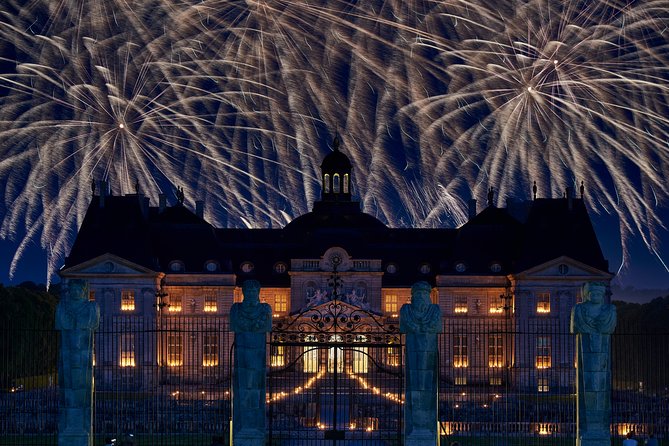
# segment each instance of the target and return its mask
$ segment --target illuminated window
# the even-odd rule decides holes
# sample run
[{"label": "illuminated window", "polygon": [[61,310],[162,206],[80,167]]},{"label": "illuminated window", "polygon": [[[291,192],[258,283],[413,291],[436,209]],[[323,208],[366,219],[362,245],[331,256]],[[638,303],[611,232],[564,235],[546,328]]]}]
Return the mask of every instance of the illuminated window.
[{"label": "illuminated window", "polygon": [[217,366],[219,362],[218,347],[218,336],[215,334],[204,334],[203,339],[203,360],[202,365],[206,367]]},{"label": "illuminated window", "polygon": [[453,365],[457,368],[468,367],[468,355],[467,336],[463,335],[454,335],[453,340]]},{"label": "illuminated window", "polygon": [[454,312],[460,314],[464,314],[468,312],[468,306],[467,297],[465,296],[457,296],[454,300]]},{"label": "illuminated window", "polygon": [[178,291],[172,291],[168,296],[169,305],[168,310],[170,312],[182,312],[182,304],[183,296],[182,292]]},{"label": "illuminated window", "polygon": [[274,312],[277,313],[287,312],[287,303],[288,299],[286,294],[276,294],[275,297],[274,308]]},{"label": "illuminated window", "polygon": [[343,193],[347,194],[348,192],[349,194],[349,174],[344,174],[343,179]]},{"label": "illuminated window", "polygon": [[271,367],[280,367],[285,365],[285,346],[275,346],[277,345],[271,347],[270,362]]},{"label": "illuminated window", "polygon": [[465,376],[456,376],[454,380],[454,384],[458,386],[462,386],[467,385],[467,377]]},{"label": "illuminated window", "polygon": [[502,385],[502,378],[500,377],[490,377],[489,381],[489,385],[492,386],[498,386]]},{"label": "illuminated window", "polygon": [[204,309],[203,307],[204,312],[217,312],[217,301],[216,297],[212,296],[205,296],[204,301]]},{"label": "illuminated window", "polygon": [[329,174],[325,174],[324,177],[324,191],[325,193],[329,193],[330,191],[330,176]]},{"label": "illuminated window", "polygon": [[[367,347],[357,347],[357,346],[353,348],[352,354],[353,368],[353,373],[367,373],[368,365],[368,351]],[[362,343],[367,342],[367,337],[363,335],[360,335],[355,338],[355,342]]]},{"label": "illuminated window", "polygon": [[400,348],[398,347],[387,347],[387,354],[386,352],[387,357],[386,361],[387,365],[392,366],[400,366]]},{"label": "illuminated window", "polygon": [[[344,371],[344,364],[345,360],[344,355],[344,351],[342,347],[333,346],[329,348],[328,353],[328,359],[327,363],[328,367],[328,372],[335,373],[335,367],[338,374]],[[333,343],[336,342],[342,342],[343,340],[342,336],[338,335],[334,335],[329,337],[329,342]]]},{"label": "illuminated window", "polygon": [[90,290],[89,293],[88,300],[91,301],[95,301],[95,292],[94,290]]},{"label": "illuminated window", "polygon": [[[317,346],[304,346],[303,365],[303,371],[306,373],[317,373],[319,366],[319,350]],[[304,338],[306,342],[316,342],[317,340],[316,335],[308,335]]]},{"label": "illuminated window", "polygon": [[183,338],[181,334],[168,334],[167,338],[167,364],[170,366],[183,366]]},{"label": "illuminated window", "polygon": [[502,314],[504,311],[504,301],[501,299],[490,298],[489,301],[489,313],[492,314]]},{"label": "illuminated window", "polygon": [[122,290],[121,295],[121,311],[135,311],[135,302],[134,291],[130,290]]},{"label": "illuminated window", "polygon": [[120,355],[120,367],[135,367],[135,357],[134,334],[124,334],[121,336]]},{"label": "illuminated window", "polygon": [[504,366],[504,353],[502,339],[502,335],[489,335],[488,340],[488,359],[489,367],[494,368],[499,368]]},{"label": "illuminated window", "polygon": [[537,313],[542,314],[546,314],[550,313],[550,293],[547,292],[543,293],[537,293],[537,305],[536,309]]},{"label": "illuminated window", "polygon": [[538,336],[537,339],[536,362],[536,368],[541,369],[551,368],[551,341],[550,337],[546,336]]},{"label": "illuminated window", "polygon": [[385,310],[387,313],[396,314],[398,313],[398,296],[395,294],[386,294],[385,297]]},{"label": "illuminated window", "polygon": [[549,392],[550,388],[549,379],[544,377],[540,377],[537,381],[537,388],[538,392]]}]

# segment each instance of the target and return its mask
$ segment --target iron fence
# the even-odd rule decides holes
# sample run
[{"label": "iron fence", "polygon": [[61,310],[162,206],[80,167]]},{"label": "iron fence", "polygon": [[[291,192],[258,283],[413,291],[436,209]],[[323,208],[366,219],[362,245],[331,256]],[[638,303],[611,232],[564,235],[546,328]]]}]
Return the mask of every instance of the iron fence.
[{"label": "iron fence", "polygon": [[[231,348],[233,337],[222,318],[194,318],[134,319],[124,318],[104,318],[96,335],[95,366],[95,411],[94,424],[97,445],[102,445],[106,436],[140,445],[204,445],[227,444],[229,437]],[[574,339],[564,322],[540,320],[520,323],[504,319],[484,320],[445,320],[444,332],[439,335],[440,359],[439,423],[442,443],[509,445],[573,444],[575,433]],[[58,396],[57,362],[59,343],[59,332],[43,327],[16,327],[0,326],[0,445],[55,446],[57,442]],[[669,333],[649,333],[642,327],[619,326],[612,337],[612,444],[620,446],[623,435],[632,429],[641,440],[653,433],[664,446],[669,445]],[[276,398],[290,383],[279,383],[282,367],[271,367],[273,375],[269,398]],[[333,345],[315,345],[318,359],[328,356]],[[392,347],[384,346],[385,361],[391,363]],[[291,347],[286,345],[284,362],[289,365]],[[277,352],[270,351],[268,364],[277,360]],[[305,372],[303,359],[299,371],[284,370],[288,374]],[[299,354],[305,355],[304,345],[298,345]],[[404,355],[398,352],[397,357],[402,363]],[[374,357],[371,347],[366,353]]]},{"label": "iron fence", "polygon": [[230,384],[231,368],[230,354],[233,338],[226,321],[219,317],[164,317],[158,320],[124,317],[103,319],[96,335],[95,352],[95,378],[94,429],[97,441],[114,437],[118,443],[179,446],[228,444],[231,412]]},{"label": "iron fence", "polygon": [[522,445],[540,444],[573,445],[575,436],[576,409],[574,360],[575,356],[574,340],[564,322],[556,318],[547,318],[519,321],[508,318],[483,319],[465,318],[452,318],[445,321],[439,341],[440,354],[439,383],[439,425],[442,442],[451,442],[499,445],[517,444]]},{"label": "iron fence", "polygon": [[637,325],[619,325],[612,339],[611,347],[612,353],[612,432],[620,444],[621,438],[631,431],[640,439],[647,439],[652,433],[662,444],[669,445],[669,331],[661,332],[650,332],[644,327]]}]

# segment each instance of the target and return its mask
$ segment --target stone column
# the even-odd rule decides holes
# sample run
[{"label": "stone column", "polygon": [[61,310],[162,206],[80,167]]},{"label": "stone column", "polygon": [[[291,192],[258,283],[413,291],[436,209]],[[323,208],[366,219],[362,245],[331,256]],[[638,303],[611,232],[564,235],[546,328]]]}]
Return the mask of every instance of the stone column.
[{"label": "stone column", "polygon": [[584,301],[573,308],[571,316],[571,333],[576,334],[577,368],[577,425],[576,446],[610,446],[611,400],[611,379],[610,336],[614,331],[616,323],[616,310],[614,306],[605,302],[606,284],[602,282],[585,283],[583,290]]},{"label": "stone column", "polygon": [[244,297],[242,303],[233,304],[230,315],[231,329],[235,334],[233,382],[233,423],[232,430],[234,446],[265,446],[266,368],[266,333],[270,332],[272,327],[272,313],[270,305],[259,303],[260,284],[254,280],[248,280],[243,283],[242,289]]},{"label": "stone column", "polygon": [[59,366],[60,405],[58,427],[58,446],[93,446],[92,412],[93,378],[93,335],[99,324],[100,315],[98,304],[88,301],[88,285],[86,281],[77,279],[64,280],[60,301],[56,310],[56,329],[61,332],[61,342]]},{"label": "stone column", "polygon": [[431,286],[426,282],[418,282],[412,286],[411,303],[403,305],[400,312],[400,331],[406,334],[406,383],[404,413],[405,422],[404,429],[405,446],[417,446],[436,445],[438,440],[437,432],[438,366],[437,334],[442,330],[441,313],[439,306],[431,303],[430,298]]}]

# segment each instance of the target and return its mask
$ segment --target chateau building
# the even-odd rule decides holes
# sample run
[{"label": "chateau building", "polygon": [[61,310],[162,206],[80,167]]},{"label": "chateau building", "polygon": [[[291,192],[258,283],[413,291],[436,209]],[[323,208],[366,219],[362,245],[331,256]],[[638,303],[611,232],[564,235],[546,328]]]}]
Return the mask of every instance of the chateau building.
[{"label": "chateau building", "polygon": [[[182,200],[170,207],[162,195],[155,207],[141,193],[111,197],[104,186],[94,195],[71,252],[60,274],[63,279],[82,278],[89,281],[90,297],[99,303],[103,319],[122,325],[147,324],[161,328],[192,323],[203,329],[191,340],[179,330],[170,331],[155,349],[141,347],[148,340],[129,335],[101,341],[96,356],[96,363],[115,366],[136,377],[141,365],[159,364],[167,369],[188,367],[204,377],[208,369],[226,367],[230,344],[211,328],[227,319],[232,303],[241,300],[241,283],[252,278],[261,284],[261,300],[271,305],[275,323],[297,317],[306,310],[321,308],[336,298],[352,311],[358,309],[386,324],[396,323],[401,306],[409,301],[411,285],[424,280],[433,286],[432,301],[441,307],[445,329],[451,332],[448,343],[440,348],[440,373],[452,386],[471,384],[500,385],[514,384],[506,371],[513,365],[537,370],[522,382],[546,393],[557,387],[573,384],[573,372],[564,376],[552,371],[564,367],[573,371],[574,347],[557,349],[551,330],[568,331],[570,311],[580,298],[580,290],[584,282],[612,280],[581,195],[579,199],[569,190],[562,198],[535,198],[530,201],[509,201],[504,209],[493,206],[492,197],[479,213],[472,199],[469,221],[458,228],[423,229],[390,227],[362,211],[352,196],[352,164],[335,144],[335,150],[322,160],[322,191],[311,212],[298,217],[281,229],[244,229],[216,228],[204,220],[201,202],[192,213]],[[306,353],[299,358],[304,373],[316,373],[328,357]],[[269,366],[278,367],[292,360],[281,347],[270,351]],[[363,373],[370,366],[363,356],[347,356],[353,373]],[[389,366],[400,366],[400,355],[389,346],[380,360]],[[534,337],[513,338],[507,334],[521,327],[539,327]],[[143,376],[140,386],[155,385],[153,377]],[[333,293],[333,274],[342,285]]]}]

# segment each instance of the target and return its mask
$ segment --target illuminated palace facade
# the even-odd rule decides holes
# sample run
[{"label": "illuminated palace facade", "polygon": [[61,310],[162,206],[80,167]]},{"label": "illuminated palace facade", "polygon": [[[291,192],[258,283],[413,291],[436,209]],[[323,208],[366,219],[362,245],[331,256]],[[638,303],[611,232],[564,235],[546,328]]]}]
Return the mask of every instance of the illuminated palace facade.
[{"label": "illuminated palace facade", "polygon": [[[504,209],[493,206],[491,197],[478,213],[475,200],[470,202],[469,221],[458,228],[439,229],[391,228],[361,210],[351,193],[351,162],[337,147],[322,163],[322,192],[312,211],[297,218],[281,229],[240,229],[216,228],[203,219],[203,205],[197,202],[193,213],[183,203],[183,197],[170,207],[162,195],[156,207],[142,193],[111,197],[102,186],[94,195],[69,257],[60,273],[63,278],[85,278],[89,283],[91,298],[99,303],[104,324],[120,327],[112,339],[104,339],[104,325],[96,345],[96,365],[108,367],[110,380],[126,375],[135,377],[138,388],[156,385],[154,375],[137,378],[142,367],[160,365],[168,375],[175,370],[205,379],[210,371],[227,369],[231,336],[220,332],[233,302],[241,301],[241,284],[250,278],[261,282],[261,299],[272,306],[275,321],[283,321],[307,309],[325,305],[333,298],[331,284],[335,257],[342,285],[338,297],[351,308],[360,308],[385,323],[397,322],[400,307],[409,301],[411,285],[420,280],[433,285],[432,300],[440,305],[446,329],[453,332],[440,347],[440,376],[453,385],[483,384],[492,386],[513,384],[503,372],[510,365],[538,370],[537,374],[526,374],[523,384],[546,391],[573,383],[573,373],[565,377],[550,372],[564,365],[573,370],[573,346],[558,350],[551,331],[568,332],[570,309],[578,302],[583,282],[612,280],[582,198],[569,191],[559,199],[539,198],[523,202],[509,201]],[[305,354],[301,359],[304,373],[315,373],[328,360],[327,355]],[[525,327],[539,327],[534,338],[510,339],[508,332]],[[151,330],[139,335],[131,328],[152,326],[169,329],[157,343]],[[288,361],[282,348],[274,348],[267,363],[279,367]],[[389,347],[383,360],[390,366],[399,366],[397,354]],[[361,374],[368,365],[364,358],[352,358],[354,371]],[[173,327],[186,327],[189,323],[198,328],[194,335]],[[95,384],[105,385],[105,378]]]}]

